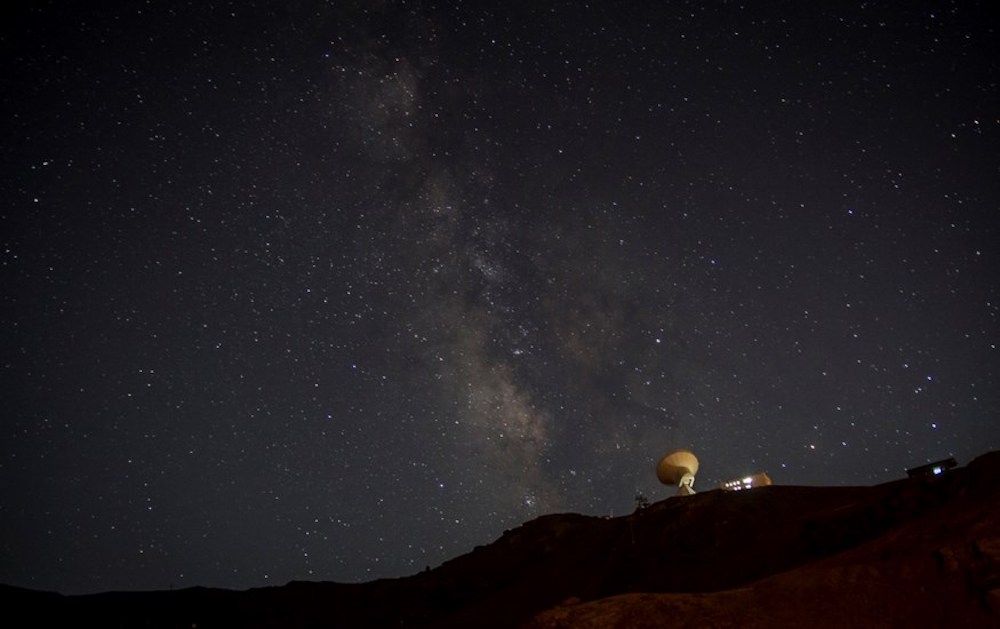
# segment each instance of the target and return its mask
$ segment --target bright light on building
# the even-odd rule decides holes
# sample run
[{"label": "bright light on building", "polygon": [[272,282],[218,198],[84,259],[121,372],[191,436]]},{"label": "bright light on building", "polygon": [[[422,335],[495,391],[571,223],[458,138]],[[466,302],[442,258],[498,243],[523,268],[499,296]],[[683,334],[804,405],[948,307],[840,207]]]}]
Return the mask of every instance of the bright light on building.
[{"label": "bright light on building", "polygon": [[773,484],[769,476],[765,473],[758,473],[741,479],[737,479],[722,483],[719,487],[724,490],[729,491],[739,491]]},{"label": "bright light on building", "polygon": [[913,468],[907,470],[907,475],[912,478],[939,476],[947,472],[948,470],[957,466],[957,462],[952,456],[950,458],[930,463]]}]

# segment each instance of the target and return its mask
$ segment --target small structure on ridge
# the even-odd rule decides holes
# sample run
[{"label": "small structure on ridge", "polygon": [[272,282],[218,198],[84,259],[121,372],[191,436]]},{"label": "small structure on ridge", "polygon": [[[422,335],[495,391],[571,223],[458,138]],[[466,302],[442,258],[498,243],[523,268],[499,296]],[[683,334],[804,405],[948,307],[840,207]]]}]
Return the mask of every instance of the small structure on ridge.
[{"label": "small structure on ridge", "polygon": [[764,486],[772,485],[774,483],[765,471],[742,478],[736,479],[720,484],[718,488],[728,491],[739,491]]},{"label": "small structure on ridge", "polygon": [[939,476],[948,470],[957,466],[957,461],[952,457],[913,468],[907,470],[907,475],[911,478]]}]

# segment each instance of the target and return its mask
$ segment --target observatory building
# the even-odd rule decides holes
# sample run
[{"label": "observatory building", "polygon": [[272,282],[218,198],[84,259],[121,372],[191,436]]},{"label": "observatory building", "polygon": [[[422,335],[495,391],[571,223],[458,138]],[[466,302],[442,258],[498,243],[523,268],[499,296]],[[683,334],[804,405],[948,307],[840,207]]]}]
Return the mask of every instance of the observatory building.
[{"label": "observatory building", "polygon": [[906,470],[909,478],[930,477],[939,476],[948,470],[957,466],[957,461],[952,457]]},{"label": "observatory building", "polygon": [[677,486],[677,496],[694,494],[693,483],[699,468],[699,462],[693,453],[687,450],[676,450],[663,457],[657,465],[657,476],[661,483],[666,485]]},{"label": "observatory building", "polygon": [[774,484],[771,478],[763,472],[742,478],[733,480],[720,484],[718,488],[728,491],[737,491]]}]

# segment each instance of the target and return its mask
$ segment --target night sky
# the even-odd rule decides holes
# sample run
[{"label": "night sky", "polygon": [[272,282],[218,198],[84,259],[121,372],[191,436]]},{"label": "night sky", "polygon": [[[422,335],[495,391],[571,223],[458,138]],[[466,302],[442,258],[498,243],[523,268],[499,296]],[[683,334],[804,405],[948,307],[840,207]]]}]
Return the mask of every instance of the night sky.
[{"label": "night sky", "polygon": [[505,530],[548,512],[627,515],[638,491],[656,501],[674,493],[655,480],[655,461],[672,448],[691,447],[702,461],[695,489],[764,470],[779,484],[872,484],[904,477],[906,468],[953,455],[963,464],[1000,444],[1000,68],[994,2],[675,2],[302,2],[24,2],[2,10],[0,192],[0,582],[67,593],[200,586],[244,588],[303,580],[359,581],[412,574],[494,540]]}]

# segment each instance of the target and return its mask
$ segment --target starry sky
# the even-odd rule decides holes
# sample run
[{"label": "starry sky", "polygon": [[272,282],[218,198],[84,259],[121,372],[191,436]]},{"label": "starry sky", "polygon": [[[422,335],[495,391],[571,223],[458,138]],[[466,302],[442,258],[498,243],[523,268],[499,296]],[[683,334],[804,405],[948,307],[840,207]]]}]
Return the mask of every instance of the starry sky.
[{"label": "starry sky", "polygon": [[0,582],[67,593],[200,586],[245,588],[303,580],[359,581],[412,574],[496,539],[504,530],[548,512],[626,515],[639,492],[656,501],[673,493],[655,481],[655,461],[672,448],[693,448],[702,462],[696,490],[761,470],[781,484],[872,484],[904,477],[906,468],[953,455],[962,463],[1000,445],[1000,73],[992,2],[672,2],[153,2],[25,2],[2,10],[0,218]]}]

